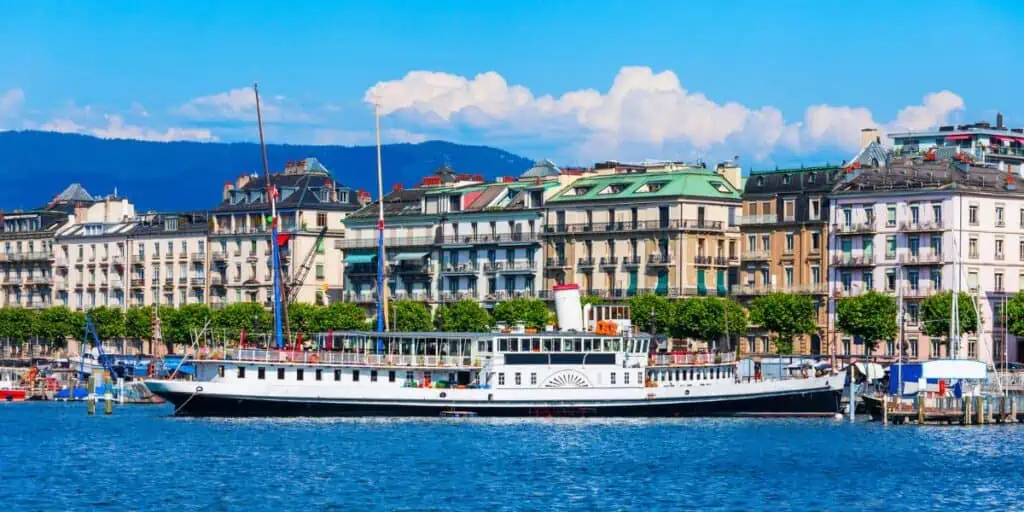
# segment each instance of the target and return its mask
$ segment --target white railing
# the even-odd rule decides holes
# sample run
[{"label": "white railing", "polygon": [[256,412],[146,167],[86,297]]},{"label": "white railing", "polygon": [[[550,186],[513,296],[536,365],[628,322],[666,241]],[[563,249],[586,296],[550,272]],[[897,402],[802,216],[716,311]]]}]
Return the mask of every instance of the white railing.
[{"label": "white railing", "polygon": [[651,357],[649,362],[649,366],[663,366],[694,365],[713,364],[730,363],[735,361],[735,353],[724,353],[722,354],[657,354]]},{"label": "white railing", "polygon": [[778,222],[778,216],[775,214],[763,214],[761,215],[741,215],[736,218],[736,224],[740,225],[773,224]]},{"label": "white railing", "polygon": [[[347,365],[393,367],[427,367],[431,368],[472,367],[481,367],[481,362],[468,357],[446,356],[434,356],[358,353],[327,351],[301,351],[250,349],[234,349],[229,352],[228,359],[257,362]],[[215,354],[210,357],[215,359]]]}]

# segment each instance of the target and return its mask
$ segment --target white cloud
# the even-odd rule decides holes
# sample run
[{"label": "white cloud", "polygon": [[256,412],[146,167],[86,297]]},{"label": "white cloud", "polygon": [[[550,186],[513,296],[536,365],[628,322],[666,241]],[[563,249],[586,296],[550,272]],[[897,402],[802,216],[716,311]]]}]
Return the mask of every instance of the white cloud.
[{"label": "white cloud", "polygon": [[[194,98],[176,108],[176,113],[189,119],[204,121],[233,121],[256,122],[256,103],[254,91],[248,87],[242,87],[223,92]],[[265,123],[302,123],[311,121],[310,115],[281,95],[261,95],[260,110]]]},{"label": "white cloud", "polygon": [[202,129],[170,127],[162,131],[129,124],[125,122],[122,116],[114,114],[104,115],[106,126],[87,127],[67,118],[54,119],[39,126],[40,130],[67,133],[76,133],[92,135],[100,138],[117,139],[129,139],[166,142],[171,141],[189,141],[212,142],[220,140],[210,132],[210,130]]},{"label": "white cloud", "polygon": [[[322,129],[312,131],[312,145],[341,145],[345,146],[362,145],[373,145],[377,142],[373,131]],[[430,139],[427,135],[408,131],[403,129],[384,129],[381,136],[383,144],[394,143],[419,143]]]},{"label": "white cloud", "polygon": [[668,150],[699,154],[716,151],[753,155],[759,159],[778,149],[803,153],[829,147],[850,151],[858,149],[861,128],[877,127],[885,131],[897,129],[923,129],[945,122],[953,111],[964,109],[963,99],[948,90],[926,95],[921,104],[900,109],[892,123],[878,123],[870,110],[862,107],[815,105],[807,108],[801,121],[786,123],[780,110],[772,106],[749,107],[735,102],[718,103],[699,92],[686,90],[673,71],[655,72],[647,67],[622,67],[605,93],[592,89],[574,90],[558,96],[535,96],[526,86],[509,84],[500,74],[492,71],[469,78],[440,72],[414,71],[397,80],[380,82],[367,90],[363,100],[369,103],[379,102],[382,113],[430,130],[468,128],[486,138],[545,138],[570,147],[577,156],[593,159],[620,156],[625,153],[655,151],[654,157]]},{"label": "white cloud", "polygon": [[20,89],[15,88],[0,92],[0,130],[5,129],[5,121],[11,119],[15,118],[25,101],[25,93]]}]

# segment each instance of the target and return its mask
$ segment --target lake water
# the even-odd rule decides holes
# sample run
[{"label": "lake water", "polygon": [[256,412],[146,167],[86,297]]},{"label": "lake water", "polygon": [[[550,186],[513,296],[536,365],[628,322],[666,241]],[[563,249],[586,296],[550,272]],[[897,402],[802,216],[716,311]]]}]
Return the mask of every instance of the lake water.
[{"label": "lake water", "polygon": [[26,403],[0,405],[0,502],[3,510],[356,510],[982,510],[1024,510],[1024,426],[982,428],[890,426],[823,419],[769,419],[594,420],[578,419],[482,420],[473,419],[399,420],[241,420],[172,418],[167,406],[122,406],[110,417],[87,417],[84,404]]}]

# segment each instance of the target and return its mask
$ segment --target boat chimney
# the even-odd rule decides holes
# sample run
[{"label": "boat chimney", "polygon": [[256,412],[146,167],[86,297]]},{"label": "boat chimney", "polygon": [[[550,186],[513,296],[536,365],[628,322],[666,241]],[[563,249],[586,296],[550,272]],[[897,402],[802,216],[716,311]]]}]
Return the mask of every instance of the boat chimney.
[{"label": "boat chimney", "polygon": [[557,285],[553,287],[555,306],[559,329],[560,331],[583,331],[583,319],[580,296],[579,286],[576,284],[565,284],[563,285]]}]

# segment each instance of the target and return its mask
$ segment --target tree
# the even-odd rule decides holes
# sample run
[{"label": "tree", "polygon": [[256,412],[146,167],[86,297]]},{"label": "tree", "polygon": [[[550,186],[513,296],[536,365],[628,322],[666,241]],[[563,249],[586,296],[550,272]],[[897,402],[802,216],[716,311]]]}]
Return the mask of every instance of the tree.
[{"label": "tree", "polygon": [[836,327],[845,333],[862,338],[865,344],[866,354],[872,354],[878,342],[895,338],[898,332],[898,327],[896,321],[898,310],[895,298],[875,291],[871,291],[866,294],[856,297],[845,298],[838,301],[836,305]]},{"label": "tree", "polygon": [[153,308],[149,306],[141,307],[130,307],[125,313],[125,337],[140,341],[153,338]]},{"label": "tree", "polygon": [[[673,319],[676,312],[674,306],[666,298],[652,294],[643,294],[631,297],[628,302],[630,309],[632,324],[636,326],[642,331],[650,333],[656,332],[651,328],[656,328],[657,334],[664,334],[669,333],[673,326]],[[652,310],[654,322],[652,325]]]},{"label": "tree", "polygon": [[435,319],[435,325],[439,330],[451,332],[487,332],[492,324],[492,319],[489,313],[477,302],[469,299],[465,299],[442,307],[438,309]]},{"label": "tree", "polygon": [[733,300],[713,297],[681,299],[673,304],[672,324],[669,332],[676,337],[685,337],[696,338],[708,341],[717,341],[726,336],[741,335],[747,331],[747,313],[740,305]]},{"label": "tree", "polygon": [[581,305],[598,305],[606,303],[605,299],[596,296],[590,295],[586,295],[581,297]]},{"label": "tree", "polygon": [[201,331],[212,318],[212,310],[205,304],[188,304],[173,310],[168,309],[166,317],[161,323],[162,333],[165,344],[192,344],[193,336]]},{"label": "tree", "polygon": [[5,307],[0,310],[0,336],[17,346],[24,344],[37,332],[35,311],[18,307]]},{"label": "tree", "polygon": [[321,310],[316,331],[324,332],[332,330],[349,331],[365,330],[367,321],[365,311],[362,307],[352,303],[336,302]]},{"label": "tree", "polygon": [[521,298],[499,302],[494,308],[492,312],[495,322],[501,322],[511,326],[519,322],[524,322],[527,328],[542,330],[547,325],[549,318],[549,311],[543,300]]},{"label": "tree", "polygon": [[81,337],[84,331],[84,316],[78,314],[63,306],[53,306],[40,312],[36,324],[36,335],[49,342],[52,348],[63,348],[67,346],[67,339]]},{"label": "tree", "polygon": [[1006,304],[1005,313],[1007,321],[1007,329],[1009,333],[1019,337],[1024,336],[1024,293],[1016,293]]},{"label": "tree", "polygon": [[300,333],[310,334],[319,330],[318,328],[321,323],[322,311],[324,308],[312,304],[295,302],[288,305],[288,320],[290,329],[293,334]]},{"label": "tree", "polygon": [[113,341],[122,339],[125,335],[125,320],[123,312],[120,308],[107,306],[93,307],[88,312],[88,316],[91,318],[97,334],[102,342],[109,343]]},{"label": "tree", "polygon": [[401,300],[389,303],[389,321],[391,325],[391,330],[402,332],[416,332],[429,331],[433,329],[430,311],[423,303],[407,300]]},{"label": "tree", "polygon": [[242,302],[229,305],[214,313],[212,324],[216,330],[227,336],[237,338],[244,328],[250,337],[258,334],[266,334],[271,331],[273,322],[273,314],[259,304],[251,302]]},{"label": "tree", "polygon": [[781,293],[773,293],[768,295],[755,298],[750,304],[750,322],[760,326],[776,334],[775,348],[779,354],[791,354],[793,349],[793,340],[795,336],[812,334],[816,330],[815,317],[815,309],[813,301],[810,296]]},{"label": "tree", "polygon": [[[920,315],[922,323],[922,333],[932,337],[945,337],[950,344],[949,336],[952,305],[952,292],[947,291],[928,297],[921,302],[920,309]],[[969,294],[960,291],[958,299],[958,303],[960,330],[960,335],[976,332],[978,327],[978,319],[973,300]],[[949,352],[952,356],[952,347],[948,347]]]}]

